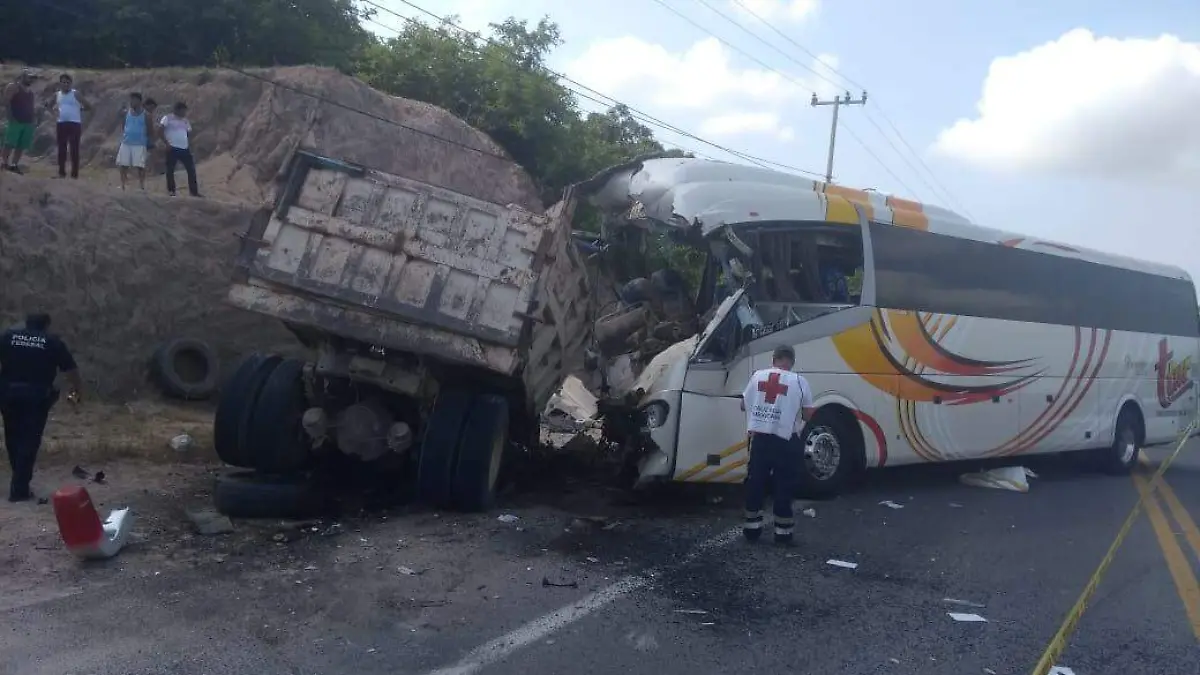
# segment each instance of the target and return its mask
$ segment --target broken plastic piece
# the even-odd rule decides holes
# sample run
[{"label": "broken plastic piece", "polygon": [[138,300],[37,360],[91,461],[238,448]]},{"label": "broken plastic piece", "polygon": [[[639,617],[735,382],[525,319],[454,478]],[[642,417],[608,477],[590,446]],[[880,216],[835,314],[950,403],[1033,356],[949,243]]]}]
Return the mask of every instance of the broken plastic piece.
[{"label": "broken plastic piece", "polygon": [[815,518],[817,514],[815,509],[810,508],[805,510],[801,513],[805,516],[811,518]]},{"label": "broken plastic piece", "polygon": [[903,509],[904,506],[893,501],[889,500],[879,502],[879,505],[885,506],[889,508],[894,510]]},{"label": "broken plastic piece", "polygon": [[986,623],[987,619],[977,614],[969,613],[959,613],[949,612],[948,615],[954,620],[960,622],[982,622]]},{"label": "broken plastic piece", "polygon": [[842,568],[849,569],[856,569],[859,565],[856,563],[850,562],[833,559],[829,559],[831,560],[827,560],[826,564]]},{"label": "broken plastic piece", "polygon": [[497,520],[504,523],[514,523],[520,520],[518,516],[511,514],[503,514],[498,516]]},{"label": "broken plastic piece", "polygon": [[974,473],[963,474],[960,478],[960,482],[969,485],[979,487],[1010,490],[1024,493],[1029,491],[1028,470],[1020,466],[1010,466]]},{"label": "broken plastic piece", "polygon": [[113,557],[125,546],[133,524],[133,518],[129,508],[113,510],[105,521],[101,521],[86,489],[81,486],[74,485],[61,488],[53,494],[54,509],[62,539],[70,552],[84,559],[104,559]]},{"label": "broken plastic piece", "polygon": [[1071,668],[1063,666],[1055,666],[1049,671],[1048,675],[1075,675],[1074,671]]}]

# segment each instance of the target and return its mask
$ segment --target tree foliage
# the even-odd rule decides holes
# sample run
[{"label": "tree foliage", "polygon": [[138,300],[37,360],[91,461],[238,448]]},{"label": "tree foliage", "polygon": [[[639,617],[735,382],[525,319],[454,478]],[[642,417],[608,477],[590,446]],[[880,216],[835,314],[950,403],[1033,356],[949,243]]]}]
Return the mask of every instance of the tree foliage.
[{"label": "tree foliage", "polygon": [[192,66],[212,65],[218,51],[234,63],[260,65],[289,65],[311,63],[332,66],[350,73],[357,58],[374,39],[360,22],[366,15],[350,0],[203,0],[19,0],[0,3],[0,56],[25,62],[85,68]]},{"label": "tree foliage", "polygon": [[557,197],[566,186],[584,179],[606,167],[642,155],[664,152],[650,129],[636,121],[627,106],[619,105],[603,113],[583,113],[572,91],[546,70],[546,58],[561,41],[558,26],[545,17],[533,26],[513,18],[491,26],[491,40],[468,41],[453,27],[410,23],[395,37],[368,47],[358,66],[358,75],[378,90],[439,105],[491,136],[531,174],[543,189],[545,198]]}]

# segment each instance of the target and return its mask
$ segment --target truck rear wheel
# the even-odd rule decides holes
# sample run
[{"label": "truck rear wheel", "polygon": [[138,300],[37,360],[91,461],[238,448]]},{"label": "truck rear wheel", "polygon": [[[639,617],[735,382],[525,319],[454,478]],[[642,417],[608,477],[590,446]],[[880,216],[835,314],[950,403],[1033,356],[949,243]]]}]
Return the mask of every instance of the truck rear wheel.
[{"label": "truck rear wheel", "polygon": [[459,440],[458,453],[453,483],[452,496],[455,508],[464,511],[482,511],[491,507],[494,500],[496,484],[509,435],[509,407],[507,399],[498,395],[483,394],[475,397]]},{"label": "truck rear wheel", "polygon": [[249,422],[260,391],[267,378],[282,360],[281,357],[254,353],[245,358],[221,390],[220,397],[214,418],[213,435],[215,451],[222,462],[236,467],[249,468],[253,467],[253,460],[246,442]]},{"label": "truck rear wheel", "polygon": [[456,463],[460,437],[471,406],[471,396],[465,392],[453,390],[443,390],[439,394],[427,419],[420,449],[417,476],[417,493],[420,501],[438,508],[446,508],[452,505]]},{"label": "truck rear wheel", "polygon": [[256,402],[247,429],[246,448],[251,456],[254,468],[265,473],[290,473],[302,468],[308,463],[310,442],[303,430],[301,422],[307,403],[303,380],[304,362],[293,359],[283,360],[267,377]]}]

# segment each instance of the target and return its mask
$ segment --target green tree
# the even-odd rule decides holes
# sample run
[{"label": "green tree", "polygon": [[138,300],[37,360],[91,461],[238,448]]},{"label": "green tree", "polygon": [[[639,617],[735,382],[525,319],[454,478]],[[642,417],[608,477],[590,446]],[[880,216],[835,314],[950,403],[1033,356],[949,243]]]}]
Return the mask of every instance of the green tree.
[{"label": "green tree", "polygon": [[192,66],[211,65],[218,50],[231,62],[246,65],[289,65],[309,63],[336,67],[349,72],[361,52],[374,40],[360,23],[368,15],[349,0],[156,0],[27,0],[0,3],[0,58],[81,68]]},{"label": "green tree", "polygon": [[567,185],[586,179],[607,166],[664,150],[649,128],[638,122],[626,106],[618,106],[604,113],[582,114],[574,93],[545,68],[546,58],[561,41],[558,26],[545,17],[533,25],[511,18],[491,26],[490,41],[470,42],[452,26],[409,23],[397,36],[368,47],[358,65],[357,74],[374,88],[399,96],[421,100],[443,107],[496,140],[539,183],[544,201],[555,201]]}]

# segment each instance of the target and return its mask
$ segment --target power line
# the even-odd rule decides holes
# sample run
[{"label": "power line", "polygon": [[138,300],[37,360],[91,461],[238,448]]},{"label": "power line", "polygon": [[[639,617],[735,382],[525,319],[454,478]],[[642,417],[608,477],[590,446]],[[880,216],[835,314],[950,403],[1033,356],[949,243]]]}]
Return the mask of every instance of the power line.
[{"label": "power line", "polygon": [[[565,88],[575,96],[599,105],[604,109],[609,109],[613,108],[613,103],[602,100],[566,86]],[[712,157],[688,147],[677,143],[665,142],[661,139],[656,139],[660,144],[669,145],[681,151],[710,160],[717,161]],[[389,31],[399,36],[401,31],[394,27],[369,17],[364,17],[366,21]],[[396,15],[412,23],[420,23],[418,19]]]},{"label": "power line", "polygon": [[[795,78],[777,69],[717,35],[709,29],[667,4],[662,0],[652,0],[657,4],[691,25],[713,37],[728,48],[768,70],[802,87],[807,86]],[[861,145],[888,173],[895,175],[874,152],[870,151],[864,142],[855,134],[851,133],[851,138]],[[712,11],[724,16],[721,12],[712,8],[706,4]],[[749,31],[735,21],[733,22],[744,30]],[[906,188],[914,195],[916,191]],[[728,21],[733,21],[731,18],[725,17]],[[704,0],[700,0],[703,4]],[[814,70],[805,66],[810,70]]]},{"label": "power line", "polygon": [[[622,102],[611,96],[598,91],[567,76],[544,66],[539,66],[543,72],[586,92],[610,101],[629,110],[634,118],[646,124],[668,130],[726,153],[766,168],[770,165],[790,171],[820,177],[819,173],[756,156],[715,143],[660,119]],[[519,56],[508,47],[491,38],[465,28],[443,16],[407,0],[396,0],[407,6],[426,15],[444,25],[451,27],[468,36],[505,50],[514,56]],[[379,4],[373,0],[361,0],[366,4],[398,17],[410,23],[418,21]],[[568,86],[566,88],[574,93],[580,93]]]},{"label": "power line", "polygon": [[[937,188],[930,187],[934,193],[940,191],[943,197],[970,216],[969,212],[940,181],[919,153],[911,146],[880,104],[875,105],[879,115],[892,130],[904,146],[917,160]],[[740,0],[730,0],[733,4],[752,16],[778,36],[817,61],[821,61],[819,56],[782,31],[772,23],[748,7]],[[829,70],[850,85],[859,89],[867,89],[863,84],[857,82],[835,68],[826,64]],[[874,121],[868,112],[867,119],[891,145],[891,142],[887,135]],[[820,78],[840,88],[841,85],[832,82],[822,74],[813,69],[804,66]],[[903,154],[892,144],[893,149],[908,163]],[[924,181],[924,177],[910,164],[914,171]],[[705,0],[699,0],[707,6]],[[773,47],[770,43],[763,42]]]}]

